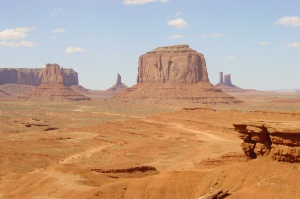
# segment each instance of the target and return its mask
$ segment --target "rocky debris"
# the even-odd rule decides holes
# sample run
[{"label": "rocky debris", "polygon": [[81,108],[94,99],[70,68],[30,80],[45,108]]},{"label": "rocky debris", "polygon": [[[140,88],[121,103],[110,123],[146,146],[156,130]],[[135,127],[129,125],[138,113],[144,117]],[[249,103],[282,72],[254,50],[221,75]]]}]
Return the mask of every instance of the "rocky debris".
[{"label": "rocky debris", "polygon": [[129,88],[119,95],[113,98],[112,100],[120,100],[126,102],[138,100],[140,101],[147,100],[150,102],[154,100],[155,101],[159,101],[159,103],[169,102],[172,103],[175,101],[183,101],[188,103],[210,104],[227,104],[242,103],[236,99],[228,94],[224,93],[219,89],[207,82],[200,82],[196,84],[177,84],[169,83],[153,84],[149,83],[137,84],[130,88]]},{"label": "rocky debris", "polygon": [[208,107],[197,107],[189,108],[191,107],[185,108],[185,107],[181,109],[188,111],[203,110],[207,111],[211,111],[216,112],[216,110],[211,108],[207,106]]},{"label": "rocky debris", "polygon": [[192,49],[187,45],[175,45],[177,46],[160,47],[143,55],[140,56],[138,64],[138,68],[137,83],[164,83],[169,82],[176,83],[193,84],[201,81],[205,82],[209,82],[206,65],[205,59],[203,54],[199,53]]},{"label": "rocky debris", "polygon": [[243,150],[245,154],[248,158],[253,159],[261,156],[265,156],[270,157],[275,160],[292,163],[295,162],[300,162],[300,121],[278,121],[256,120],[252,120],[250,121],[246,121],[241,123],[233,124],[240,137],[243,141],[241,145]]},{"label": "rocky debris", "polygon": [[83,87],[84,86],[78,85],[73,85],[69,87],[76,92],[81,94],[86,95],[90,93],[90,90]]},{"label": "rocky debris", "polygon": [[[41,85],[43,80],[45,69],[43,68],[1,68],[0,71],[0,85],[3,84],[17,84],[28,85],[37,86]],[[69,86],[74,85],[78,85],[78,74],[72,69],[65,69],[63,70],[64,82],[66,86]],[[52,64],[48,64],[46,65],[50,65]]]},{"label": "rocky debris", "polygon": [[125,168],[119,169],[91,169],[91,171],[97,172],[101,173],[106,174],[107,177],[114,178],[137,178],[144,177],[152,175],[155,175],[159,174],[155,167],[149,166],[136,166],[134,167]]},{"label": "rocky debris", "polygon": [[192,49],[187,45],[175,45],[177,46],[160,47],[143,55],[141,55],[139,59],[137,80],[137,84],[130,88],[127,89],[122,93],[111,100],[116,101],[120,100],[125,102],[147,100],[159,100],[160,102],[165,102],[169,100],[174,101],[172,100],[178,101],[179,100],[192,103],[211,104],[225,103],[223,104],[238,103],[242,102],[229,95],[224,93],[219,89],[210,84],[207,72],[206,63],[204,56]]},{"label": "rocky debris", "polygon": [[39,86],[36,89],[30,93],[23,96],[17,97],[20,99],[31,101],[75,101],[90,100],[90,98],[76,92],[69,87],[67,87],[61,84],[43,84]]},{"label": "rocky debris", "polygon": [[214,191],[212,191],[210,192],[201,197],[197,198],[200,199],[223,199],[231,195],[232,194],[228,191],[223,191],[222,189],[218,189]]},{"label": "rocky debris", "polygon": [[51,131],[59,129],[56,127],[50,127],[48,128],[47,128],[43,131]]},{"label": "rocky debris", "polygon": [[119,169],[91,169],[91,171],[93,171],[101,173],[127,173],[140,172],[157,171],[155,167],[149,166],[138,166],[134,167]]},{"label": "rocky debris", "polygon": [[[19,96],[30,93],[31,92],[35,89],[35,86],[31,85],[12,84],[3,84],[1,85],[0,86],[0,90],[4,92],[6,96],[13,97]],[[4,96],[0,96],[1,99]]]},{"label": "rocky debris", "polygon": [[66,87],[64,83],[64,79],[63,70],[65,69],[61,68],[58,64],[46,64],[45,69],[43,77],[43,81],[41,85],[31,92],[23,96],[18,97],[21,99],[33,101],[73,101],[90,100],[90,98],[76,92],[69,87]]},{"label": "rocky debris", "polygon": [[0,90],[0,98],[6,98],[10,96],[7,92],[5,92],[2,90]]}]

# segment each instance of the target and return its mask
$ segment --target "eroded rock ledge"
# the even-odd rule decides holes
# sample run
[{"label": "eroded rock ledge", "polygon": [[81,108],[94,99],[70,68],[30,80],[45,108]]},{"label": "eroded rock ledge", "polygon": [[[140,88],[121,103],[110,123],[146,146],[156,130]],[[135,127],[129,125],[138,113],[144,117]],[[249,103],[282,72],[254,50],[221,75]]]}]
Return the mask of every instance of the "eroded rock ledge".
[{"label": "eroded rock ledge", "polygon": [[243,150],[246,156],[252,159],[256,158],[260,156],[265,156],[270,157],[275,160],[292,163],[295,162],[300,162],[300,122],[296,121],[274,121],[254,120],[252,121],[246,121],[242,123],[233,124],[240,137],[243,141],[241,144]]}]

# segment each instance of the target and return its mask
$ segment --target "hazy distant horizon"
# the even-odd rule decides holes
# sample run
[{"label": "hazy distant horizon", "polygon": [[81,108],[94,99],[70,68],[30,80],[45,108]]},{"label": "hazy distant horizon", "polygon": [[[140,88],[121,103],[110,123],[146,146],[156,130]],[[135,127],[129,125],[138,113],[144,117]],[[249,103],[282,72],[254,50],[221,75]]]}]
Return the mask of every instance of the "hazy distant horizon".
[{"label": "hazy distant horizon", "polygon": [[0,68],[39,68],[48,63],[56,63],[65,68],[72,68],[78,72],[80,85],[90,89],[104,90],[114,85],[118,72],[122,77],[122,81],[128,86],[135,85],[139,56],[158,47],[182,44],[187,44],[193,49],[205,55],[209,78],[212,84],[217,84],[220,70],[225,74],[231,74],[232,83],[241,88],[263,90],[300,89],[300,84],[300,55],[300,16],[299,12],[300,2],[295,0],[275,0],[271,2],[255,0],[250,2],[230,0],[125,0],[98,1],[94,0],[82,1],[61,0],[45,1],[40,0],[10,1],[0,0]]}]

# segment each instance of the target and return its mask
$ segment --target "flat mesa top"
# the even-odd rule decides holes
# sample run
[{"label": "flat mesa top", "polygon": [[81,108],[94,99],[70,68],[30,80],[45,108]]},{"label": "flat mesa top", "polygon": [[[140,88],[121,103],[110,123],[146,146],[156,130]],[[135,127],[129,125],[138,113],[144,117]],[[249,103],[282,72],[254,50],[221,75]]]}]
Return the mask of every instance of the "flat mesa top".
[{"label": "flat mesa top", "polygon": [[188,47],[190,46],[186,44],[181,44],[183,45],[178,45],[162,47],[159,47],[154,50],[147,53],[151,54],[156,53],[174,53],[191,52],[196,52],[196,51]]},{"label": "flat mesa top", "polygon": [[[44,70],[44,68],[0,68],[0,72],[4,71],[8,71],[15,70],[21,72],[43,72]],[[64,68],[64,72],[76,72],[71,68]]]}]

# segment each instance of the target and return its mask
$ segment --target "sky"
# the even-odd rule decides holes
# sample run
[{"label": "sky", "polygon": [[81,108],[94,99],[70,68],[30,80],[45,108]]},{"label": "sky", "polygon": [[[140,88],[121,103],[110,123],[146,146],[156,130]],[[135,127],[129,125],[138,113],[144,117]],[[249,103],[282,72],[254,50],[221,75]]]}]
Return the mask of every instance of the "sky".
[{"label": "sky", "polygon": [[193,49],[205,55],[209,78],[212,84],[218,83],[220,71],[231,75],[232,83],[242,88],[264,90],[290,88],[300,88],[300,0],[148,0],[0,0],[0,68],[40,68],[49,63],[56,63],[65,68],[72,68],[79,73],[79,83],[86,88],[100,90],[107,89],[115,83],[118,72],[122,77],[122,82],[129,86],[133,86],[136,82],[138,63],[139,56],[158,47],[182,44],[187,44]]}]

